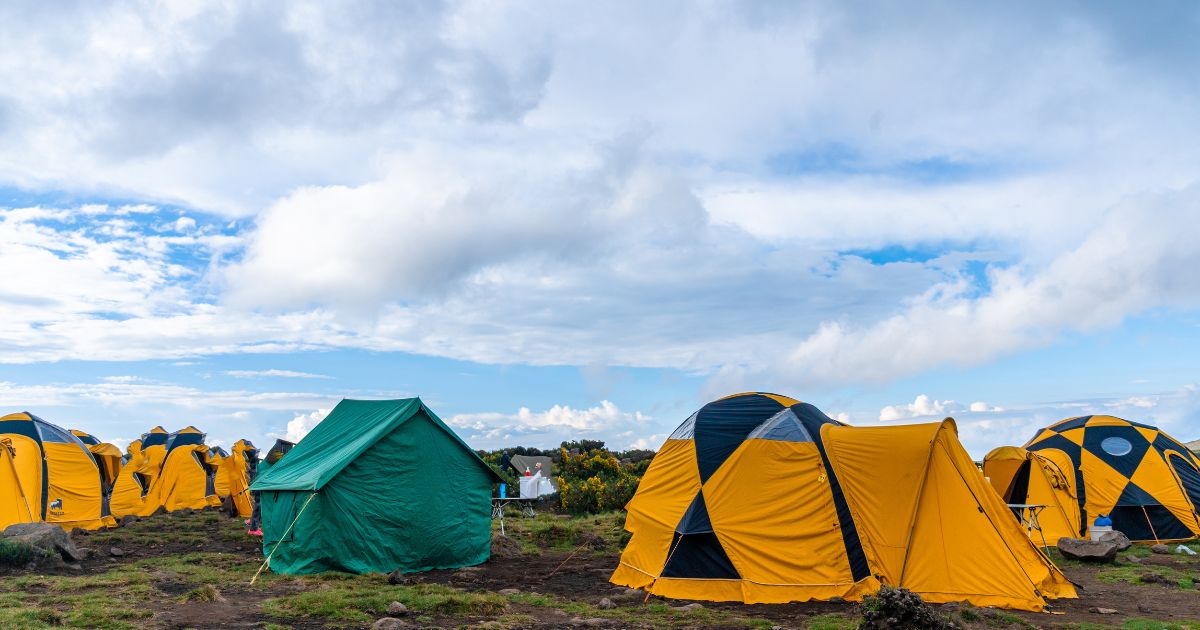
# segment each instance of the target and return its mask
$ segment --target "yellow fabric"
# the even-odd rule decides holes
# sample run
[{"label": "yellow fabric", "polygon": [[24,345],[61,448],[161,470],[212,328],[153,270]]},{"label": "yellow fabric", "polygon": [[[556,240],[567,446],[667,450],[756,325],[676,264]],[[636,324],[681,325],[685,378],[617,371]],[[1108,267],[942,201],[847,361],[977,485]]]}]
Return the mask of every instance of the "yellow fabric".
[{"label": "yellow fabric", "polygon": [[45,518],[46,522],[59,524],[68,530],[77,527],[93,530],[104,526],[101,517],[102,498],[101,485],[98,468],[86,450],[76,443],[65,443],[43,442],[48,478]]},{"label": "yellow fabric", "polygon": [[627,586],[641,588],[651,584],[664,567],[675,528],[700,488],[694,441],[689,440],[668,440],[655,456],[639,485],[639,489],[626,506],[627,514],[625,528],[632,536],[622,554],[618,571]]},{"label": "yellow fabric", "polygon": [[940,424],[861,428],[823,426],[822,431],[831,463],[840,481],[871,560],[873,572],[883,583],[905,587],[932,602],[966,601],[975,605],[1030,610],[1043,610],[1045,597],[1075,597],[1075,592],[1069,581],[1033,545],[959,443],[952,420]]},{"label": "yellow fabric", "polygon": [[32,522],[40,519],[32,513],[33,506],[38,504],[26,496],[21,479],[14,461],[15,448],[8,438],[0,439],[0,531],[14,523]]},{"label": "yellow fabric", "polygon": [[231,457],[227,456],[223,457],[218,454],[214,454],[210,456],[210,461],[217,471],[214,480],[214,484],[215,494],[220,500],[230,496],[230,482],[229,469],[233,463]]},{"label": "yellow fabric", "polygon": [[34,439],[22,435],[10,434],[0,436],[0,438],[10,445],[12,460],[19,486],[34,520],[39,522],[42,517],[43,462],[41,450]]},{"label": "yellow fabric", "polygon": [[205,467],[210,465],[206,446],[200,444],[177,447],[168,454],[158,477],[153,481],[141,511],[142,516],[152,515],[160,506],[170,512],[187,508],[198,509],[220,505],[220,500],[208,490],[207,472]]},{"label": "yellow fabric", "polygon": [[860,596],[850,570],[825,468],[815,444],[753,439],[744,442],[704,486],[703,492],[713,528],[728,556],[742,578],[742,586],[731,599],[753,603],[780,603],[837,597],[850,598]]},{"label": "yellow fabric", "polygon": [[110,499],[110,512],[114,517],[119,518],[128,515],[138,515],[142,513],[145,503],[144,498],[150,487],[150,481],[154,475],[150,474],[149,466],[145,457],[140,450],[131,450],[131,457],[129,461],[122,465]]},{"label": "yellow fabric", "polygon": [[239,440],[233,447],[231,454],[223,462],[224,470],[231,500],[240,517],[249,518],[253,511],[253,501],[249,491],[250,480],[248,474],[248,452],[253,449],[246,440]]},{"label": "yellow fabric", "polygon": [[[1000,497],[1008,503],[1021,503],[1046,506],[1037,516],[1041,531],[1026,529],[1034,543],[1055,546],[1060,538],[1067,537],[1075,538],[1080,535],[1081,519],[1075,482],[1075,470],[1069,456],[1060,450],[1050,449],[1034,452],[1018,447],[1006,446],[995,449],[986,456],[983,463],[983,472]],[[1023,500],[1018,501],[1011,496],[1013,481],[1026,462],[1030,463],[1027,493]]]}]

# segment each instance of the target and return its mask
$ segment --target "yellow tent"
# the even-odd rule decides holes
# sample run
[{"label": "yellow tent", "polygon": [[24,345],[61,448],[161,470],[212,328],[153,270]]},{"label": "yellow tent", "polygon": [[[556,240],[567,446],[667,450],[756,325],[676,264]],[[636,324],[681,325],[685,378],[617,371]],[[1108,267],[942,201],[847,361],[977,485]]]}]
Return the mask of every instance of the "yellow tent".
[{"label": "yellow tent", "polygon": [[224,478],[224,484],[228,491],[229,496],[238,516],[249,518],[253,511],[253,502],[248,490],[251,479],[251,472],[256,468],[258,449],[248,440],[242,439],[235,443],[231,453],[222,459],[218,473],[218,479]]},{"label": "yellow tent", "polygon": [[1075,469],[1069,457],[1063,452],[1052,449],[1036,452],[1017,447],[1005,446],[993,450],[984,459],[983,472],[1005,503],[1044,506],[1036,515],[1040,530],[1026,529],[1034,541],[1049,546],[1055,546],[1061,537],[1078,538],[1081,527],[1078,497],[1075,487]]},{"label": "yellow tent", "polygon": [[152,515],[160,506],[169,511],[175,511],[189,508],[196,509],[219,506],[220,502],[216,495],[215,484],[216,468],[209,455],[208,447],[203,444],[205,435],[194,427],[189,426],[170,435],[164,447],[165,457],[158,477],[153,481],[142,508],[142,516]]},{"label": "yellow tent", "polygon": [[633,534],[610,581],[672,598],[765,603],[832,599],[858,600],[886,585],[908,588],[931,602],[965,601],[977,605],[1041,611],[1048,599],[1076,596],[1072,585],[1026,536],[959,443],[953,420],[923,425],[859,428],[841,425],[810,405],[773,394],[748,393],[728,397],[704,406],[677,429],[658,452],[627,509],[626,529]]},{"label": "yellow tent", "polygon": [[225,469],[233,463],[229,459],[229,454],[222,448],[218,446],[214,446],[208,448],[208,458],[210,462],[214,467],[216,471],[214,478],[214,490],[215,494],[222,502],[231,495],[229,476]]},{"label": "yellow tent", "polygon": [[132,441],[127,448],[127,454],[123,459],[110,501],[110,510],[114,517],[119,518],[128,515],[138,515],[142,513],[146,495],[150,488],[152,479],[157,476],[157,471],[153,471],[141,449],[142,439]]},{"label": "yellow tent", "polygon": [[1080,535],[1085,534],[1089,524],[1100,514],[1111,516],[1114,528],[1136,541],[1187,541],[1200,535],[1200,460],[1179,442],[1155,427],[1110,416],[1097,415],[1072,418],[1042,429],[1024,448],[1040,454],[1060,452],[1073,464],[1080,515]]},{"label": "yellow tent", "polygon": [[116,520],[111,513],[111,497],[121,467],[122,453],[115,445],[102,442],[89,433],[72,428],[71,433],[83,443],[91,453],[96,463],[101,480],[102,500],[102,517],[106,526],[113,527],[117,525]]},{"label": "yellow tent", "polygon": [[47,422],[27,411],[0,417],[0,436],[6,439],[11,447],[12,460],[22,493],[28,500],[36,520],[57,524],[68,530],[75,528],[95,529],[107,525],[104,519],[101,482],[96,461],[83,443],[69,432]]},{"label": "yellow tent", "polygon": [[36,501],[36,497],[32,499],[27,495],[21,482],[21,478],[14,461],[16,450],[10,438],[4,436],[0,441],[0,530],[16,523],[32,522],[38,520],[34,515],[33,505]]}]

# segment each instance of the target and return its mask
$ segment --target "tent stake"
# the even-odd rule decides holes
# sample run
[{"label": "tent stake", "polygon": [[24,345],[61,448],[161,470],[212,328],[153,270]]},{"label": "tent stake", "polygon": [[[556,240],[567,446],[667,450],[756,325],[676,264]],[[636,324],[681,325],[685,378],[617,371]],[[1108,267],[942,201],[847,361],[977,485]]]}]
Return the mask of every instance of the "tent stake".
[{"label": "tent stake", "polygon": [[252,578],[250,585],[253,585],[261,573],[269,564],[270,559],[291,530],[294,525],[317,493],[313,492],[308,498],[302,507],[273,548],[255,574]]}]

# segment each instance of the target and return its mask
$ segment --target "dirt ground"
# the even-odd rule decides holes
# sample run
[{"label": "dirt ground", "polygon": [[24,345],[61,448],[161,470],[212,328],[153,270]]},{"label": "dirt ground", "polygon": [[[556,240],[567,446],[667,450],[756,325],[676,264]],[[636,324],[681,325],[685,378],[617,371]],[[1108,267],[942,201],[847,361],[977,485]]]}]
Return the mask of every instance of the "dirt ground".
[{"label": "dirt ground", "polygon": [[[405,584],[389,585],[386,576],[276,576],[267,571],[253,587],[249,583],[263,556],[258,541],[245,535],[239,523],[213,512],[184,515],[162,515],[116,530],[75,535],[76,545],[93,553],[79,568],[60,567],[31,573],[10,569],[0,573],[0,628],[92,627],[97,628],[369,628],[393,600],[403,602],[410,610],[402,619],[411,627],[557,628],[562,627],[666,627],[850,629],[857,625],[859,606],[851,603],[756,605],[704,602],[700,608],[684,610],[686,602],[667,600],[617,588],[606,581],[616,564],[623,538],[618,515],[572,520],[545,514],[535,519],[507,519],[508,532],[518,545],[511,557],[497,557],[478,567],[409,575]],[[1061,561],[1066,575],[1082,587],[1080,599],[1055,602],[1051,613],[1017,613],[960,606],[939,607],[960,628],[1200,628],[1200,557],[1152,554],[1141,546],[1123,554],[1119,564],[1099,566]],[[601,598],[611,598],[616,608],[598,608]],[[1114,609],[1117,613],[1101,614],[1096,609]]]}]

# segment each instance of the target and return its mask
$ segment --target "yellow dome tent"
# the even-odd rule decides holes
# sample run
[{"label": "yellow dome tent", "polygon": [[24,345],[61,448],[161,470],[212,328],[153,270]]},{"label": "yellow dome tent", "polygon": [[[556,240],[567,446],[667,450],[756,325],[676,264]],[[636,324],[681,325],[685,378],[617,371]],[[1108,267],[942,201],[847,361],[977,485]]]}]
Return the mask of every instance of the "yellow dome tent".
[{"label": "yellow dome tent", "polygon": [[238,516],[245,518],[250,518],[253,512],[253,500],[248,490],[251,479],[251,472],[256,468],[258,451],[251,441],[243,439],[235,443],[230,454],[222,459],[218,473],[218,479],[224,478],[224,485],[229,489],[227,494]]},{"label": "yellow dome tent", "polygon": [[216,471],[214,478],[214,493],[222,502],[231,495],[229,477],[226,473],[226,468],[233,462],[227,462],[229,455],[224,449],[218,446],[213,446],[208,448],[208,459]]},{"label": "yellow dome tent", "polygon": [[[6,439],[22,495],[27,499],[35,520],[57,524],[68,530],[75,528],[96,529],[104,526],[101,481],[96,461],[85,445],[69,432],[47,422],[27,411],[0,417],[0,438]],[[22,505],[17,507],[18,513],[27,509]]]},{"label": "yellow dome tent", "polygon": [[1069,457],[1060,451],[1051,449],[1033,453],[1023,448],[1005,446],[992,450],[983,460],[983,472],[997,492],[1006,503],[1045,506],[1037,515],[1040,530],[1026,530],[1034,540],[1048,546],[1055,546],[1061,537],[1075,538],[1079,535],[1081,519],[1077,493],[1075,487],[1075,469]]},{"label": "yellow dome tent", "polygon": [[861,428],[843,426],[808,404],[773,394],[747,393],[711,402],[687,419],[661,447],[627,507],[626,529],[633,534],[610,581],[670,598],[767,603],[832,599],[858,600],[886,585],[908,588],[931,602],[965,601],[977,605],[1037,611],[1043,609],[1047,599],[1076,596],[1072,585],[1026,536],[959,443],[954,421],[919,425]]},{"label": "yellow dome tent", "polygon": [[118,524],[111,513],[111,496],[120,471],[122,456],[121,450],[112,444],[101,442],[91,434],[73,428],[70,432],[86,446],[96,462],[101,481],[102,499],[102,517],[107,527],[114,527]]},{"label": "yellow dome tent", "polygon": [[132,441],[127,448],[127,454],[123,457],[121,466],[110,501],[110,512],[118,519],[127,515],[138,515],[142,513],[146,495],[150,488],[152,479],[157,476],[157,471],[153,471],[145,455],[141,449],[142,439]]},{"label": "yellow dome tent", "polygon": [[1072,418],[1042,429],[1024,448],[1039,454],[1063,453],[1073,464],[1080,515],[1079,536],[1085,535],[1090,522],[1102,514],[1112,517],[1114,528],[1136,541],[1176,541],[1192,539],[1200,534],[1200,516],[1196,513],[1200,503],[1200,460],[1179,442],[1155,427],[1110,416],[1097,415]]},{"label": "yellow dome tent", "polygon": [[164,446],[165,456],[159,475],[153,482],[145,499],[141,515],[149,516],[163,506],[168,512],[186,509],[200,509],[221,505],[215,490],[216,467],[209,456],[209,449],[204,443],[205,435],[194,427],[190,426],[170,434]]}]

